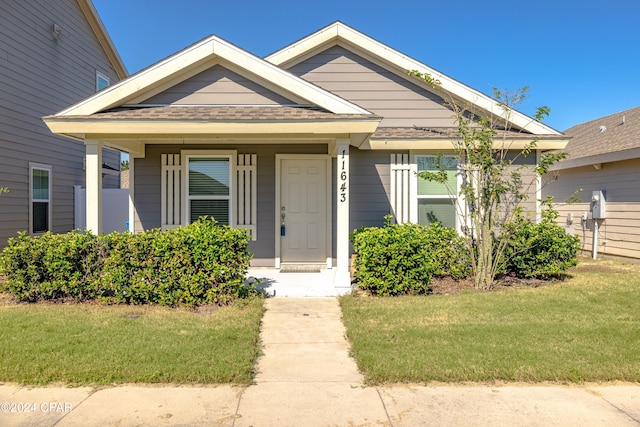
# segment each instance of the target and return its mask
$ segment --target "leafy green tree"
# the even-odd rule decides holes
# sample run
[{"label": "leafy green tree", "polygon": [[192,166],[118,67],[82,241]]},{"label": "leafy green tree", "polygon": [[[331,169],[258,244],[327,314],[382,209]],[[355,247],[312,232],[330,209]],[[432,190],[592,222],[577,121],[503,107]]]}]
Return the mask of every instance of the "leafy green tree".
[{"label": "leafy green tree", "polygon": [[[532,177],[526,182],[524,171],[532,166],[518,165],[519,158],[535,153],[538,141],[535,137],[521,149],[512,149],[511,144],[514,130],[510,125],[515,106],[526,98],[528,87],[523,88],[513,93],[494,89],[494,96],[502,110],[502,114],[491,115],[474,110],[473,106],[461,104],[442,90],[440,81],[428,74],[409,70],[409,74],[425,82],[442,94],[445,101],[454,114],[457,136],[452,142],[452,147],[458,159],[462,182],[456,202],[456,209],[465,222],[464,229],[467,235],[475,286],[482,289],[492,289],[497,273],[503,268],[505,250],[509,242],[511,231],[505,224],[509,224],[526,201],[541,175],[547,172],[551,165],[566,157],[566,153],[553,153],[543,154],[538,162],[532,169]],[[449,187],[446,171],[442,161],[437,159],[436,171],[422,171],[417,174],[420,178],[445,184],[450,194],[455,195],[458,189]],[[540,121],[550,113],[549,107],[540,107],[534,115],[533,120]]]}]

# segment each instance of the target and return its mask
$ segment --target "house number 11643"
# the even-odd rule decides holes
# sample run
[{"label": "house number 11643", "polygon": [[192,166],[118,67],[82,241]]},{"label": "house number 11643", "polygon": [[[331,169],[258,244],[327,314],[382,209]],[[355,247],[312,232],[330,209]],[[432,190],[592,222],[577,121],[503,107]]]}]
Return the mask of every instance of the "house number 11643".
[{"label": "house number 11643", "polygon": [[342,154],[340,160],[340,185],[339,189],[340,201],[342,203],[346,202],[347,196],[347,187],[348,173],[346,165],[345,155],[347,150],[342,150]]}]

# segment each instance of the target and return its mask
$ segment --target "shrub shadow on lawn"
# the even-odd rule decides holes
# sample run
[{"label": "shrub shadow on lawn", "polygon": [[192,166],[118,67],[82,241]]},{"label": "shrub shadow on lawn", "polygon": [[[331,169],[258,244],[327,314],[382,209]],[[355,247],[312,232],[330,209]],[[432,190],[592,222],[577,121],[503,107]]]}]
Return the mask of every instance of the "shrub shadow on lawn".
[{"label": "shrub shadow on lawn", "polygon": [[269,288],[271,288],[276,281],[271,278],[261,277],[257,278],[253,276],[250,276],[245,279],[245,287],[254,289],[265,297],[275,297],[276,293],[275,289],[270,291]]}]

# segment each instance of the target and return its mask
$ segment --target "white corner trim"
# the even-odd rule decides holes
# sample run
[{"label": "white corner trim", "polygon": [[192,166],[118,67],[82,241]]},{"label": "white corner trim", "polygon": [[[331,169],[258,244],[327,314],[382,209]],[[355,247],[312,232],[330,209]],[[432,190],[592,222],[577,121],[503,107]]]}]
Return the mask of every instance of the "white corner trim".
[{"label": "white corner trim", "polygon": [[336,248],[337,275],[342,278],[339,282],[346,283],[350,283],[349,278],[349,241],[350,201],[351,197],[350,190],[350,139],[340,139],[336,141],[337,150],[335,183],[336,187]]}]

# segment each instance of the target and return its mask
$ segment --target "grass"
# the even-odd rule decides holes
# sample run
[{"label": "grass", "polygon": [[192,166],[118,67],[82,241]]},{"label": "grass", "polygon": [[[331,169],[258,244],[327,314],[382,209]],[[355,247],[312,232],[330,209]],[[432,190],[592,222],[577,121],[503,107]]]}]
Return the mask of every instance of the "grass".
[{"label": "grass", "polygon": [[15,382],[28,385],[62,384],[74,386],[131,383],[154,383],[199,384],[223,383],[246,384],[252,381],[254,365],[259,352],[258,341],[260,321],[263,313],[263,300],[255,298],[228,306],[200,312],[147,306],[114,306],[75,304],[9,304],[6,299],[0,302],[0,381]]},{"label": "grass", "polygon": [[537,288],[506,289],[493,292],[468,292],[455,295],[441,295],[417,297],[376,298],[360,295],[345,296],[340,300],[348,336],[352,343],[352,353],[369,384],[405,382],[416,383],[441,382],[558,382],[566,383],[616,381],[640,382],[640,266],[601,262],[586,262],[571,270],[569,279]]}]

